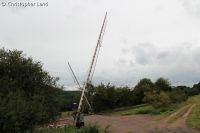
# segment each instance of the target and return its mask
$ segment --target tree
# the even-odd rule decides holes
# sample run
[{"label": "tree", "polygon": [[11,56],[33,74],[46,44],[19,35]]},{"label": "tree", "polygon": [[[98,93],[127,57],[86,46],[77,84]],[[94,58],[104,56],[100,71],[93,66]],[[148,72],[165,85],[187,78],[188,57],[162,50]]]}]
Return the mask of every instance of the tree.
[{"label": "tree", "polygon": [[194,84],[192,88],[191,87],[192,92],[190,91],[192,94],[192,95],[196,95],[200,94],[200,81],[198,84]]},{"label": "tree", "polygon": [[145,92],[145,96],[143,101],[152,105],[153,107],[158,108],[162,107],[166,107],[173,103],[176,103],[184,101],[188,98],[188,96],[185,90],[189,88],[185,86],[171,87],[171,86],[170,82],[168,80],[163,78],[159,78],[154,84],[155,89],[150,90],[152,91],[147,91]]},{"label": "tree", "polygon": [[144,78],[145,79],[141,79],[135,87],[134,86],[133,95],[135,104],[139,104],[142,103],[145,95],[145,91],[146,92],[150,91],[154,89],[154,85],[150,79]]},{"label": "tree", "polygon": [[109,84],[106,85],[102,84],[95,87],[95,91],[93,96],[92,97],[92,105],[95,111],[100,111],[108,109],[111,109],[115,107],[116,105],[117,97],[116,93],[115,86],[112,86]]},{"label": "tree", "polygon": [[24,55],[22,51],[14,50],[6,50],[2,47],[0,50],[0,102],[0,132],[13,133],[22,133],[28,130],[32,130],[36,125],[44,123],[57,118],[59,114],[59,104],[58,98],[60,90],[57,84],[57,78],[50,76],[48,72],[44,71],[40,62],[33,61],[33,59]]},{"label": "tree", "polygon": [[171,91],[172,87],[171,89],[171,84],[168,80],[161,77],[162,78],[157,79],[156,83],[155,81],[155,86],[157,90],[162,91]]},{"label": "tree", "polygon": [[116,89],[117,97],[117,106],[120,107],[129,106],[134,104],[133,95],[132,91],[127,87],[120,87]]}]

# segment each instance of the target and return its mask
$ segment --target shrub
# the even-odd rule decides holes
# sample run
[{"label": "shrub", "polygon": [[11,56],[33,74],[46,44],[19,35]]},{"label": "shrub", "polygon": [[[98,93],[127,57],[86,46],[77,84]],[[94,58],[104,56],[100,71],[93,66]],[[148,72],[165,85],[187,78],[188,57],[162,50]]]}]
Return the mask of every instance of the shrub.
[{"label": "shrub", "polygon": [[47,72],[42,69],[42,64],[39,62],[35,62],[32,58],[28,58],[21,52],[23,51],[13,50],[13,51],[2,48],[0,51],[0,111],[0,132],[9,133],[22,133],[27,130],[31,130],[35,127],[33,126],[43,123],[56,119],[59,114],[58,100],[57,95],[60,90],[57,87],[57,78],[51,77]]},{"label": "shrub", "polygon": [[188,97],[185,91],[180,89],[174,88],[169,94],[170,98],[172,103],[179,103],[184,101],[187,100]]},{"label": "shrub", "polygon": [[158,108],[163,107],[167,107],[169,106],[171,102],[170,98],[167,93],[162,91],[161,92],[153,91],[149,91],[151,92],[146,92],[145,94],[144,101],[147,103],[151,104],[153,107]]}]

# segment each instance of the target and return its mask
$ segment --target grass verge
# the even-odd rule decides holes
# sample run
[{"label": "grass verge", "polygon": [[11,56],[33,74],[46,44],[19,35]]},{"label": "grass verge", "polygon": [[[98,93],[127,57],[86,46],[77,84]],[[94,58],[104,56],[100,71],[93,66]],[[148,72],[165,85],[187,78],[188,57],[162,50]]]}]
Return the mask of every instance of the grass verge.
[{"label": "grass verge", "polygon": [[166,107],[155,109],[153,106],[149,105],[145,105],[141,106],[136,106],[132,108],[126,109],[128,110],[123,110],[111,113],[114,115],[127,115],[142,114],[165,114],[173,111],[175,107],[175,106]]},{"label": "grass verge", "polygon": [[[104,133],[104,131],[100,130],[100,128],[96,125],[88,125],[82,128],[78,129],[73,126],[66,126],[63,128],[57,128],[41,129],[36,130],[32,133]],[[28,132],[26,133],[30,133],[32,132]]]},{"label": "grass verge", "polygon": [[200,98],[200,94],[199,96],[195,96],[194,99],[196,101],[196,105],[193,109],[191,114],[189,116],[186,122],[187,122],[188,126],[193,128],[200,129],[200,102],[199,104]]}]

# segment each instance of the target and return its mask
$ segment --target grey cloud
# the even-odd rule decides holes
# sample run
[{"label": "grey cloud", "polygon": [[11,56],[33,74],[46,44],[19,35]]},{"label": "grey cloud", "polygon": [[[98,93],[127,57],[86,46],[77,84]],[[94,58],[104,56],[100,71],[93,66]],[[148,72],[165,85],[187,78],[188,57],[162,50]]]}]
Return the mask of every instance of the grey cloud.
[{"label": "grey cloud", "polygon": [[130,51],[129,50],[124,48],[120,51],[124,54],[126,54]]},{"label": "grey cloud", "polygon": [[121,67],[127,64],[127,60],[125,59],[120,59],[116,61],[115,64],[120,67]]},{"label": "grey cloud", "polygon": [[200,77],[199,74],[200,76],[199,68],[200,66],[189,66],[188,64],[188,66],[180,64],[177,64],[177,65],[169,69],[168,68],[168,73],[166,73],[166,76],[172,81],[173,81],[174,84],[179,85],[188,85],[192,86],[193,84],[198,82],[200,81]]},{"label": "grey cloud", "polygon": [[[184,84],[187,85],[191,85],[195,82],[198,82],[200,79],[200,70],[199,72],[200,64],[200,46],[197,44],[193,44],[185,42],[186,43],[177,44],[177,46],[172,47],[168,48],[165,50],[159,50],[154,44],[150,43],[140,43],[129,48],[129,53],[130,59],[126,61],[126,63],[129,62],[130,68],[134,68],[135,69],[130,72],[124,71],[130,77],[132,77],[132,75],[138,75],[135,77],[148,77],[154,79],[158,78],[163,76],[163,77],[167,78],[173,82],[173,84],[178,85]],[[122,57],[119,61],[124,59]],[[122,65],[124,62],[122,61],[121,61]],[[123,55],[125,54],[122,51]]]},{"label": "grey cloud", "polygon": [[155,55],[156,49],[154,45],[150,43],[146,42],[147,43],[141,43],[136,46],[132,48],[132,54],[135,55],[136,62],[139,64],[143,65],[147,64],[151,64]]},{"label": "grey cloud", "polygon": [[198,0],[180,0],[180,2],[181,2],[183,6],[189,14],[198,18],[200,18],[200,1]]},{"label": "grey cloud", "polygon": [[[130,53],[132,54],[136,62],[137,63],[143,65],[147,64],[151,64],[153,60],[152,60],[155,55],[156,49],[154,45],[148,42],[144,42],[146,43],[140,43],[131,47],[132,48],[126,49],[122,49],[122,51],[124,54],[129,52]],[[133,64],[133,60],[132,63],[130,64]]]},{"label": "grey cloud", "polygon": [[72,7],[72,12],[80,13],[81,12],[85,12],[86,10],[87,9],[79,5],[75,5],[77,6]]},{"label": "grey cloud", "polygon": [[169,56],[169,52],[165,51],[166,52],[162,52],[158,53],[157,58],[160,59],[164,59],[168,57]]},{"label": "grey cloud", "polygon": [[100,0],[86,0],[91,3],[97,4],[102,1]]},{"label": "grey cloud", "polygon": [[195,49],[194,52],[193,57],[195,62],[199,64],[200,64],[200,47],[199,47]]},{"label": "grey cloud", "polygon": [[178,51],[173,51],[167,50],[169,51],[164,51],[156,53],[155,61],[159,64],[163,65],[168,64],[173,64],[175,62],[178,57],[180,53],[176,52]]},{"label": "grey cloud", "polygon": [[166,50],[160,50],[152,43],[144,42],[146,43],[140,43],[131,47],[128,51],[128,49],[122,49],[122,53],[125,54],[129,52],[131,53],[133,58],[134,58],[136,63],[142,65],[153,64],[157,63],[158,64],[174,64],[178,62],[176,61],[184,61],[186,58],[189,62],[190,61],[195,59],[196,63],[200,61],[198,57],[199,57],[200,49],[198,46],[199,45],[196,45],[189,43],[186,42],[181,44],[178,44],[178,46],[171,47]]},{"label": "grey cloud", "polygon": [[135,62],[132,60],[130,60],[129,63],[130,66],[133,67],[135,66]]}]

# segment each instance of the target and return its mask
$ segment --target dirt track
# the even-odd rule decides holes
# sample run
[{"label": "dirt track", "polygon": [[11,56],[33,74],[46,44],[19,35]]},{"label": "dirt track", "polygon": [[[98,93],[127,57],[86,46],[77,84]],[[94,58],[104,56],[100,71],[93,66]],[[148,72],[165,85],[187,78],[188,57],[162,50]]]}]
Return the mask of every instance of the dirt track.
[{"label": "dirt track", "polygon": [[200,131],[194,130],[187,127],[185,121],[187,117],[190,113],[192,109],[195,105],[192,105],[187,107],[185,112],[182,114],[176,119],[173,122],[169,123],[168,120],[172,118],[169,118],[176,115],[180,112],[181,109],[176,112],[170,116],[166,118],[160,120],[156,120],[155,116],[145,115],[122,116],[114,116],[98,115],[94,115],[85,117],[85,121],[87,124],[90,123],[96,123],[102,127],[103,129],[107,128],[110,133],[200,133]]},{"label": "dirt track", "polygon": [[148,130],[154,125],[156,124],[151,116],[140,115],[130,116],[110,116],[96,115],[92,115],[94,116],[89,116],[85,118],[86,123],[96,123],[100,125],[103,128],[109,127],[108,130],[109,132],[114,133],[123,133],[134,132],[134,131],[138,133],[142,133]]}]

